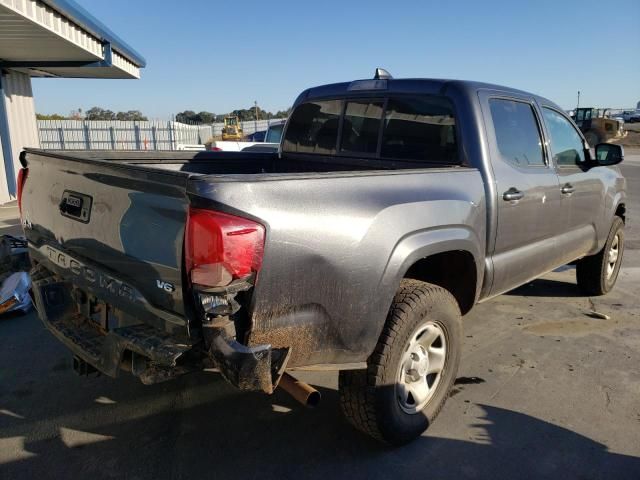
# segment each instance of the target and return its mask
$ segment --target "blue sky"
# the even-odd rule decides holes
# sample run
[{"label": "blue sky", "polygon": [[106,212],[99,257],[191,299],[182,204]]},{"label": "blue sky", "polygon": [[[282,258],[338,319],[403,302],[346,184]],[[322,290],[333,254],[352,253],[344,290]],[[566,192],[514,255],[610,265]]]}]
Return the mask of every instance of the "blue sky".
[{"label": "blue sky", "polygon": [[223,113],[252,105],[256,99],[261,107],[273,111],[287,108],[302,89],[319,84],[370,77],[377,66],[385,67],[396,77],[425,77],[470,79],[502,84],[541,94],[568,108],[575,106],[577,89],[581,91],[581,106],[633,107],[640,99],[640,0],[615,0],[616,9],[603,1],[399,1],[280,1],[258,2],[243,0],[233,2],[198,0],[76,0],[145,57],[148,62],[140,80],[33,79],[37,112],[67,114],[73,109],[100,106],[114,111],[136,109],[153,118],[165,118],[185,109]]}]

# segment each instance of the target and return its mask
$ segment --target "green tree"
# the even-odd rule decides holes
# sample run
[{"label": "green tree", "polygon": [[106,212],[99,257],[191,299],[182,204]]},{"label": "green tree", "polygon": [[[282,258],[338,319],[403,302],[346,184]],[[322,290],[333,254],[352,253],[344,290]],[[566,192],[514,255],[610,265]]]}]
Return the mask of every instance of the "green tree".
[{"label": "green tree", "polygon": [[36,113],[36,119],[39,120],[60,120],[67,119],[67,117],[57,114],[44,114]]},{"label": "green tree", "polygon": [[116,120],[116,114],[110,110],[106,110],[99,107],[93,107],[85,112],[85,120]]}]

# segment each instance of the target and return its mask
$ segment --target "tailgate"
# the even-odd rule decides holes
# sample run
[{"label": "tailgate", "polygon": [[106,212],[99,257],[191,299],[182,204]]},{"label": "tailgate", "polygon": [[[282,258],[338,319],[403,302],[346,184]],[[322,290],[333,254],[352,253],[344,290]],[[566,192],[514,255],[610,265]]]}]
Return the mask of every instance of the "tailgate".
[{"label": "tailgate", "polygon": [[143,320],[147,318],[163,319],[170,324],[187,334],[183,297],[183,239],[188,207],[186,192],[188,173],[167,171],[115,161],[96,160],[58,153],[30,151],[24,158],[29,169],[22,196],[22,220],[32,259],[72,284],[117,308],[125,310]]}]

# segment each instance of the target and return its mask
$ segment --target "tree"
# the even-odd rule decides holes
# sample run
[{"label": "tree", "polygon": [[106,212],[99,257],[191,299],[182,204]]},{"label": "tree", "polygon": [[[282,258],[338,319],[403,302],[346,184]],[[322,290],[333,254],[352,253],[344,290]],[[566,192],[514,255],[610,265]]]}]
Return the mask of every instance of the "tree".
[{"label": "tree", "polygon": [[202,111],[197,114],[198,120],[202,123],[209,124],[214,122],[215,120],[215,114],[210,112],[204,111]]},{"label": "tree", "polygon": [[87,120],[116,120],[116,115],[110,110],[106,110],[99,107],[93,107],[86,111],[85,118]]},{"label": "tree", "polygon": [[67,117],[57,114],[42,114],[36,113],[36,119],[39,120],[62,120],[67,118]]},{"label": "tree", "polygon": [[[243,109],[236,109],[229,113],[216,115],[216,114],[205,111],[197,113],[191,110],[186,110],[175,115],[175,121],[183,123],[202,123],[207,124],[217,122],[223,122],[225,116],[237,116],[240,121],[252,121],[256,119],[256,106]],[[279,111],[275,113],[276,114],[257,108],[258,119],[261,120],[279,118],[284,118],[288,117],[290,113],[290,109]]]},{"label": "tree", "polygon": [[148,121],[147,117],[143,115],[140,111],[136,110],[132,110],[125,112],[119,112],[115,115],[117,120],[133,121]]}]

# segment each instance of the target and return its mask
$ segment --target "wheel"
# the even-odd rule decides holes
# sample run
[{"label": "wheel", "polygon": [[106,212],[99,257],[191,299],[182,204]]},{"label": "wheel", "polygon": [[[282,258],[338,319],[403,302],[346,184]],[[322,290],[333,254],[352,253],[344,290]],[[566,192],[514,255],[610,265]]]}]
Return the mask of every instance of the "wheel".
[{"label": "wheel", "polygon": [[613,221],[609,235],[603,249],[596,254],[591,256],[585,257],[577,262],[576,267],[577,282],[581,291],[587,295],[596,296],[608,293],[614,286],[618,276],[621,264],[624,248],[624,223],[622,219],[616,216]]},{"label": "wheel", "polygon": [[339,375],[339,387],[341,408],[346,418],[358,429],[390,445],[402,445],[420,436],[434,420],[443,406],[455,379],[461,355],[462,327],[460,308],[451,293],[440,287],[420,281],[407,279],[403,280],[392,304],[384,327],[374,351],[368,359],[366,370],[342,370]]}]

